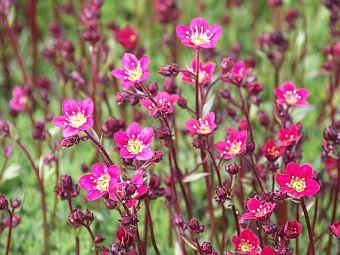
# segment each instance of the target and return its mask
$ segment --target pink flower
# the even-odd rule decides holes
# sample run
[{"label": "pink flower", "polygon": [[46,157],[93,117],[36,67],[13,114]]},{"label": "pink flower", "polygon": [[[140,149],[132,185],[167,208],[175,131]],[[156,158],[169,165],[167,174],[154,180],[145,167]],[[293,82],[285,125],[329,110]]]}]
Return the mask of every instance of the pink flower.
[{"label": "pink flower", "polygon": [[[204,84],[210,82],[211,79],[215,69],[216,65],[214,62],[208,62],[205,66],[201,60],[199,63],[199,73],[198,77],[199,84]],[[193,84],[195,84],[195,80],[191,77],[189,72],[182,72],[182,81],[186,83]],[[192,60],[191,67],[188,67],[187,70],[195,74],[196,76],[196,69],[197,67],[196,60],[195,58]]]},{"label": "pink flower", "polygon": [[148,190],[147,186],[144,185],[144,181],[143,172],[141,171],[136,171],[133,177],[128,181],[123,181],[119,182],[115,185],[110,186],[109,194],[109,198],[114,201],[121,201],[125,203],[129,207],[133,207],[141,196],[143,196]]},{"label": "pink flower", "polygon": [[126,53],[123,55],[122,62],[123,68],[121,69],[115,69],[111,71],[111,74],[116,78],[122,80],[122,86],[124,87],[128,87],[141,82],[149,78],[150,74],[148,70],[149,63],[150,61],[148,56],[143,56],[139,61],[136,57],[136,56],[130,53]]},{"label": "pink flower", "polygon": [[124,47],[126,51],[133,51],[135,48],[138,42],[138,35],[134,29],[129,26],[125,26],[124,28],[115,30],[115,37],[116,41]]},{"label": "pink flower", "polygon": [[202,135],[207,135],[213,133],[216,127],[215,120],[215,114],[214,112],[210,112],[204,116],[203,119],[198,119],[200,120],[194,119],[190,119],[185,122],[185,128],[190,132],[190,136],[193,136],[197,134]]},{"label": "pink flower", "polygon": [[284,233],[285,237],[292,239],[298,237],[300,234],[302,230],[302,224],[301,224],[295,220],[293,221],[287,221],[284,227]]},{"label": "pink flower", "polygon": [[158,111],[164,114],[169,114],[173,113],[174,105],[177,101],[179,97],[177,94],[174,94],[170,95],[166,92],[164,91],[160,91],[155,98],[156,103],[157,101],[158,107],[149,99],[141,99],[140,102],[143,107],[147,109],[150,115],[154,117],[156,116]]},{"label": "pink flower", "polygon": [[257,237],[248,227],[241,232],[239,236],[236,236],[236,235],[232,237],[232,242],[237,253],[242,254],[253,255],[258,254],[259,246],[259,242]]},{"label": "pink flower", "polygon": [[340,239],[340,221],[337,221],[333,223],[330,227],[332,233],[339,239]]},{"label": "pink flower", "polygon": [[261,201],[255,198],[250,198],[247,202],[247,208],[249,212],[245,213],[242,215],[242,219],[251,220],[258,220],[263,221],[269,218],[274,209],[276,205],[275,203],[267,202],[262,203]]},{"label": "pink flower", "polygon": [[110,186],[115,186],[120,176],[120,167],[113,165],[107,168],[107,166],[101,163],[95,163],[91,169],[91,173],[82,176],[79,181],[79,185],[84,189],[89,191],[87,195],[87,200],[92,201],[98,199],[103,196],[107,194]]},{"label": "pink flower", "polygon": [[299,137],[299,134],[298,129],[296,125],[291,125],[288,129],[280,128],[278,134],[278,139],[280,142],[282,146],[289,146],[294,144],[298,141]]},{"label": "pink flower", "polygon": [[260,255],[275,255],[275,251],[272,247],[268,245],[269,246],[265,246],[263,250],[261,251]]},{"label": "pink flower", "polygon": [[24,88],[20,86],[15,86],[17,87],[14,87],[12,92],[13,96],[13,97],[10,101],[10,106],[13,110],[17,111],[21,111],[25,109],[26,108],[27,98],[26,93]]},{"label": "pink flower", "polygon": [[92,114],[93,114],[94,107],[93,103],[91,99],[84,99],[79,103],[73,99],[66,98],[62,105],[62,111],[64,115],[57,117],[52,120],[52,123],[57,126],[63,128],[62,134],[64,137],[68,137],[72,136],[76,134],[80,131],[84,131],[90,129],[93,124]]},{"label": "pink flower", "polygon": [[270,139],[266,144],[261,147],[261,149],[265,157],[270,161],[274,161],[280,157],[283,153],[285,149],[286,148],[282,146],[278,146],[274,140],[272,139]]},{"label": "pink flower", "polygon": [[152,128],[149,127],[142,130],[138,123],[134,122],[127,127],[127,132],[119,131],[114,134],[114,140],[116,144],[120,149],[120,154],[122,158],[135,158],[138,160],[148,160],[152,158],[154,154],[153,150],[149,148],[154,136],[154,132]]},{"label": "pink flower", "polygon": [[313,176],[314,172],[310,164],[305,164],[299,165],[294,162],[290,162],[287,166],[285,170],[286,174],[279,174],[281,173],[276,174],[276,180],[280,187],[294,198],[309,197],[315,195],[319,191],[320,187],[317,181],[313,180]]},{"label": "pink flower", "polygon": [[224,159],[230,159],[235,157],[241,154],[246,151],[247,135],[247,131],[243,131],[231,130],[229,135],[226,140],[227,141],[220,141],[216,143],[215,148],[217,150],[224,156]]},{"label": "pink flower", "polygon": [[238,83],[240,82],[247,77],[250,72],[252,72],[253,69],[251,68],[247,68],[244,62],[243,61],[239,61],[234,64],[234,65],[231,69],[231,70],[226,73],[225,76],[227,78],[223,78],[223,82]]},{"label": "pink flower", "polygon": [[301,89],[296,89],[295,85],[291,82],[284,82],[281,89],[277,88],[274,89],[274,93],[277,97],[276,101],[278,105],[279,104],[290,106],[306,106],[310,104],[305,100],[308,98],[309,94],[309,90],[303,88]]},{"label": "pink flower", "polygon": [[215,48],[218,40],[223,30],[221,26],[215,25],[210,26],[203,18],[199,17],[198,18],[194,18],[191,22],[189,27],[184,25],[178,25],[176,28],[176,32],[177,36],[181,38],[183,45],[188,46],[192,48]]}]

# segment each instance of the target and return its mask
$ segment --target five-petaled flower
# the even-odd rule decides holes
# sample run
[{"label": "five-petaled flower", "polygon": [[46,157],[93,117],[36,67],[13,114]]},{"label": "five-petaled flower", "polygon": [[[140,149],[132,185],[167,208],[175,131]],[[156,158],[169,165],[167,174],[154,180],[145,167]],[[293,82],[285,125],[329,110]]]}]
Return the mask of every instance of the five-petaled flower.
[{"label": "five-petaled flower", "polygon": [[234,246],[235,250],[238,254],[242,254],[253,255],[258,254],[259,250],[259,242],[257,237],[248,227],[241,232],[239,236],[236,236],[236,235],[232,237],[232,242]]},{"label": "five-petaled flower", "polygon": [[127,127],[127,132],[119,131],[114,134],[114,140],[116,144],[120,150],[120,154],[122,158],[135,158],[138,160],[148,160],[152,158],[154,154],[153,150],[149,148],[154,136],[154,132],[152,128],[148,127],[149,128],[142,129],[138,123],[134,122]]},{"label": "five-petaled flower", "polygon": [[179,97],[177,94],[171,94],[171,95],[164,91],[160,91],[155,98],[156,106],[155,104],[152,100],[148,99],[141,99],[140,102],[143,107],[147,109],[150,115],[154,117],[157,115],[157,111],[163,114],[169,114],[173,113],[174,105],[177,101]]},{"label": "five-petaled flower", "polygon": [[226,139],[226,141],[220,141],[216,143],[215,148],[216,150],[220,152],[224,159],[230,159],[235,157],[241,154],[246,151],[247,135],[247,131],[238,131],[234,129],[230,130],[229,134]]},{"label": "five-petaled flower", "polygon": [[116,185],[120,177],[120,167],[113,165],[109,167],[101,163],[95,163],[91,169],[91,173],[83,175],[79,180],[79,184],[83,189],[88,190],[87,199],[91,201],[98,199],[105,195],[109,192],[109,187],[117,186]]},{"label": "five-petaled flower", "polygon": [[290,162],[287,166],[285,170],[285,174],[280,173],[276,174],[276,180],[280,187],[294,198],[309,197],[315,195],[319,191],[320,187],[317,181],[313,180],[313,176],[314,172],[310,164],[305,164],[299,165],[294,162]]},{"label": "five-petaled flower", "polygon": [[288,238],[292,239],[298,237],[300,234],[302,230],[302,224],[301,224],[295,220],[293,221],[287,221],[284,227],[283,232],[285,237]]},{"label": "five-petaled flower", "polygon": [[296,125],[291,125],[288,129],[280,128],[278,134],[278,139],[280,142],[282,146],[289,146],[294,144],[298,141],[299,137],[299,133],[298,128]]},{"label": "five-petaled flower", "polygon": [[123,67],[122,69],[118,69],[118,68],[111,71],[111,74],[116,78],[122,80],[122,84],[120,84],[124,87],[128,87],[139,83],[149,78],[150,74],[148,70],[149,63],[150,61],[148,56],[143,56],[139,61],[136,57],[136,56],[130,53],[126,53],[123,55],[122,62]]},{"label": "five-petaled flower", "polygon": [[216,127],[215,120],[215,114],[214,112],[210,112],[204,116],[203,119],[190,119],[185,122],[185,128],[189,131],[191,136],[197,135],[207,135],[213,133]]},{"label": "five-petaled flower", "polygon": [[109,194],[109,198],[114,201],[118,202],[119,201],[124,202],[127,206],[128,207],[133,207],[140,197],[144,195],[148,190],[148,188],[144,183],[144,175],[143,171],[139,170],[138,170],[130,180],[124,181],[119,182],[115,185],[110,186]]},{"label": "five-petaled flower", "polygon": [[262,203],[261,201],[255,198],[250,198],[247,202],[247,209],[250,211],[242,215],[242,219],[251,220],[256,220],[263,221],[269,218],[274,209],[276,204],[275,203],[267,202]]},{"label": "five-petaled flower", "polygon": [[285,149],[285,147],[277,145],[275,141],[272,139],[270,139],[266,144],[261,147],[261,149],[265,157],[270,161],[274,161],[280,157],[283,153]]},{"label": "five-petaled flower", "polygon": [[[216,65],[214,62],[208,62],[208,63],[204,65],[202,61],[199,61],[199,67],[198,65],[199,70],[198,81],[199,84],[204,84],[209,83],[211,79],[215,69]],[[191,72],[192,73],[196,75],[197,62],[195,58],[192,60],[191,67],[186,68],[188,72],[184,71],[182,73],[182,81],[186,83],[193,84],[195,84],[195,79],[191,76]]]},{"label": "five-petaled flower", "polygon": [[223,30],[221,26],[217,25],[209,25],[206,20],[200,17],[193,19],[190,24],[189,27],[184,25],[178,25],[176,28],[176,32],[177,36],[181,38],[183,45],[188,46],[194,48],[215,48],[218,40]]},{"label": "five-petaled flower", "polygon": [[279,104],[290,106],[305,106],[309,105],[309,104],[306,99],[308,98],[309,94],[309,90],[303,88],[299,89],[297,89],[293,83],[288,81],[282,84],[282,88],[276,88],[274,89],[274,93],[277,97],[276,101],[278,105]]},{"label": "five-petaled flower", "polygon": [[13,96],[13,97],[10,101],[10,106],[13,110],[17,111],[21,111],[25,109],[26,108],[27,100],[27,96],[24,88],[20,86],[15,86],[17,87],[14,87],[12,92]]},{"label": "five-petaled flower", "polygon": [[93,120],[92,115],[94,110],[94,106],[92,100],[88,98],[89,99],[84,99],[79,103],[73,99],[68,98],[63,102],[62,107],[62,111],[64,115],[57,117],[52,120],[52,123],[57,126],[63,128],[62,134],[64,137],[68,137],[72,136],[76,134],[80,131],[85,131],[91,128],[93,124]]},{"label": "five-petaled flower", "polygon": [[236,84],[239,83],[249,75],[249,73],[251,73],[253,69],[251,68],[247,68],[244,62],[242,61],[237,61],[233,66],[224,76],[223,79],[224,82],[228,82]]},{"label": "five-petaled flower", "polygon": [[124,47],[126,51],[133,51],[135,48],[138,42],[138,35],[134,29],[129,26],[125,26],[124,28],[115,30],[115,37],[116,41]]}]

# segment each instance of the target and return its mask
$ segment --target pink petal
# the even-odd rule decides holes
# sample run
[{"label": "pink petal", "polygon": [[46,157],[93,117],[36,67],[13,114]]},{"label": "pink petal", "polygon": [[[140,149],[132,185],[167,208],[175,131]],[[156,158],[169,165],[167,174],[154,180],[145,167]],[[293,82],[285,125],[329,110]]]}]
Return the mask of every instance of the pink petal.
[{"label": "pink petal", "polygon": [[64,137],[66,138],[72,136],[78,133],[79,130],[76,128],[74,128],[70,126],[66,126],[62,131],[63,138]]},{"label": "pink petal", "polygon": [[12,95],[17,98],[20,97],[24,96],[25,94],[25,92],[23,88],[19,86],[15,86],[17,87],[14,87],[12,91]]},{"label": "pink petal", "polygon": [[178,37],[182,38],[186,38],[186,31],[188,31],[189,30],[187,26],[183,25],[179,25],[177,26],[176,27],[176,33]]},{"label": "pink petal", "polygon": [[88,117],[86,123],[79,128],[79,130],[84,130],[82,131],[86,130],[90,130],[88,129],[92,128],[94,120],[93,122],[93,120],[91,116],[89,119]]},{"label": "pink petal", "polygon": [[150,62],[150,58],[147,56],[143,56],[140,60],[141,67],[143,71],[146,71],[148,68]]},{"label": "pink petal", "polygon": [[72,115],[74,113],[78,113],[80,108],[79,109],[79,104],[73,99],[68,98],[66,99],[65,99],[62,105],[62,111],[66,116],[68,115]]},{"label": "pink petal", "polygon": [[109,167],[108,170],[108,174],[110,175],[111,179],[118,179],[120,176],[120,168],[117,166],[113,165]]},{"label": "pink petal", "polygon": [[285,174],[282,174],[278,173],[277,175],[276,173],[276,181],[279,185],[281,188],[285,190],[287,187],[287,183],[290,183],[291,182],[291,178]]},{"label": "pink petal", "polygon": [[133,69],[137,66],[137,64],[138,60],[134,54],[129,53],[125,53],[123,56],[122,60],[122,64],[124,68]]},{"label": "pink petal", "polygon": [[307,180],[306,183],[306,189],[304,191],[306,196],[309,197],[314,195],[320,190],[320,186],[318,182],[313,180]]},{"label": "pink petal", "polygon": [[296,88],[294,84],[292,82],[288,81],[286,83],[285,81],[282,85],[282,89],[284,93],[287,91],[291,91],[296,90]]},{"label": "pink petal", "polygon": [[216,143],[215,148],[217,150],[222,153],[225,151],[226,150],[224,149],[230,145],[226,142],[224,141],[220,141]]},{"label": "pink petal", "polygon": [[196,25],[198,28],[199,29],[201,29],[202,26],[204,32],[205,31],[208,29],[209,29],[209,25],[205,19],[201,17],[196,17],[198,18],[194,18],[190,23],[190,28],[195,29]]},{"label": "pink petal", "polygon": [[300,165],[301,177],[304,177],[306,180],[314,178],[313,177],[314,172],[312,166],[309,164],[307,163]]},{"label": "pink petal", "polygon": [[114,140],[116,144],[118,147],[122,147],[127,144],[128,137],[126,133],[122,131],[119,131],[114,134]]},{"label": "pink petal", "polygon": [[55,117],[52,121],[53,124],[59,127],[63,127],[62,128],[66,126],[67,124],[67,119],[66,121],[65,116],[58,116],[60,117]]},{"label": "pink petal", "polygon": [[140,138],[139,139],[143,142],[145,146],[149,146],[153,140],[154,136],[154,132],[152,128],[146,128],[142,130],[140,134]]},{"label": "pink petal", "polygon": [[137,155],[136,154],[136,159],[139,160],[148,160],[152,158],[154,154],[154,151],[153,150],[149,148],[145,148],[144,150],[143,148],[143,151]]},{"label": "pink petal", "polygon": [[125,71],[124,69],[115,69],[111,71],[111,73],[115,78],[123,80],[123,78],[124,80],[126,76]]},{"label": "pink petal", "polygon": [[131,138],[132,135],[138,136],[141,132],[142,130],[140,126],[137,122],[135,122],[131,123],[127,128],[126,130],[127,136],[128,134]]},{"label": "pink petal", "polygon": [[261,201],[257,199],[253,198],[250,198],[247,202],[247,207],[249,211],[255,210],[261,205]]},{"label": "pink petal", "polygon": [[255,220],[256,218],[253,213],[249,212],[248,213],[244,213],[242,216],[242,219],[247,220]]},{"label": "pink petal", "polygon": [[101,192],[97,190],[92,190],[88,192],[87,196],[86,196],[89,201],[93,201],[98,199],[106,194],[105,192]]},{"label": "pink petal", "polygon": [[285,170],[287,175],[289,176],[302,177],[301,175],[301,171],[300,167],[297,163],[293,162],[292,162],[288,164]]},{"label": "pink petal", "polygon": [[93,186],[95,186],[95,184],[93,180],[93,175],[91,174],[87,174],[83,175],[79,180],[79,183],[80,187],[84,188],[82,189],[90,190],[94,190]]},{"label": "pink petal", "polygon": [[131,154],[125,147],[121,147],[123,148],[120,148],[120,156],[123,158],[135,158],[135,155]]},{"label": "pink petal", "polygon": [[95,178],[100,178],[100,176],[104,173],[107,168],[105,164],[100,163],[96,163],[92,166],[91,171],[91,172]]},{"label": "pink petal", "polygon": [[140,79],[140,81],[142,81],[146,80],[150,77],[151,73],[147,70],[145,71],[144,71]]},{"label": "pink petal", "polygon": [[84,111],[84,115],[87,116],[89,116],[93,114],[94,109],[94,105],[92,99],[88,98],[81,100],[80,107],[81,111]]}]

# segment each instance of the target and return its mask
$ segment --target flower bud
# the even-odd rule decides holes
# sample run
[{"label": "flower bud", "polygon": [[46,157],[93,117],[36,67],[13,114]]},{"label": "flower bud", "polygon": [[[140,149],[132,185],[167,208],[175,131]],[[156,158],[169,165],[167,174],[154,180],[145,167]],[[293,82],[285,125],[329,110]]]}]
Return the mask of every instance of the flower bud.
[{"label": "flower bud", "polygon": [[171,65],[166,65],[159,69],[158,72],[160,74],[163,76],[168,77],[172,76],[176,77],[178,75],[179,71],[179,66],[176,64],[169,64]]},{"label": "flower bud", "polygon": [[240,166],[238,164],[234,163],[231,163],[225,166],[225,168],[226,172],[231,175],[235,175],[238,174],[239,170],[240,170]]},{"label": "flower bud", "polygon": [[0,210],[4,210],[8,208],[8,202],[6,198],[0,193]]}]

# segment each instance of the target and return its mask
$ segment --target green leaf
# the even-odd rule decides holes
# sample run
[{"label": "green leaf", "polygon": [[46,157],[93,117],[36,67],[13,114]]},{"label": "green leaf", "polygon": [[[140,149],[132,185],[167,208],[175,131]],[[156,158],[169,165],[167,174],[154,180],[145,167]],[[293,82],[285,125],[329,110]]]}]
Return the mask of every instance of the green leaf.
[{"label": "green leaf", "polygon": [[184,178],[183,181],[186,182],[192,182],[203,178],[210,175],[210,173],[195,173],[190,175],[189,175]]}]

